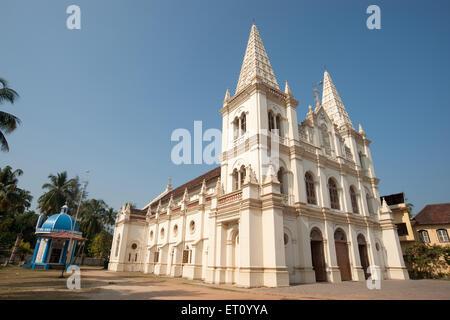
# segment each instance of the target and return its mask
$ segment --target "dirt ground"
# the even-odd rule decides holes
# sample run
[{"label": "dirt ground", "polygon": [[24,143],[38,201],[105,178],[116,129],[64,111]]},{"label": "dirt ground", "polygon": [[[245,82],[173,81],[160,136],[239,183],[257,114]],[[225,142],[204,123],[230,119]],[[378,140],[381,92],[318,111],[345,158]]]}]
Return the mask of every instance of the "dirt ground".
[{"label": "dirt ground", "polygon": [[368,290],[364,282],[344,282],[339,284],[323,283],[297,285],[280,288],[259,288],[247,289],[226,285],[218,285],[206,284],[201,281],[193,281],[179,278],[159,277],[149,274],[122,272],[112,272],[92,267],[81,267],[81,290],[68,290],[66,284],[68,273],[64,279],[59,278],[61,271],[53,270],[33,270],[14,267],[0,268],[0,299],[88,299],[103,300],[108,299],[121,300],[130,299],[145,300],[149,299],[180,300],[184,299],[201,300],[251,300],[296,299],[383,299],[387,300],[400,299],[450,299],[450,281],[440,280],[413,280],[405,281],[387,280],[382,282],[380,290]]}]

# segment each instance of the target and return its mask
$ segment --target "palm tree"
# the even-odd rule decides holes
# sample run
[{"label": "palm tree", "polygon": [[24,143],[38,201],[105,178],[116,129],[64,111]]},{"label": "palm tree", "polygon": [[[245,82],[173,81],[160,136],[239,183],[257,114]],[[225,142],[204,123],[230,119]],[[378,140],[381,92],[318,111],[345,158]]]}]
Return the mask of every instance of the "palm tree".
[{"label": "palm tree", "polygon": [[18,181],[18,177],[24,173],[21,169],[17,169],[13,171],[10,166],[7,166],[2,169],[0,167],[0,215],[7,213],[15,214],[22,213],[26,210],[25,209],[30,207],[32,198],[30,192],[17,187]]},{"label": "palm tree", "polygon": [[[13,115],[3,111],[0,111],[0,148],[2,151],[9,152],[9,146],[7,141],[4,134],[8,134],[15,130],[20,123],[20,119]],[[5,101],[13,104],[15,100],[18,96],[18,93],[14,90],[8,87],[8,84],[6,80],[0,77],[0,83],[2,87],[0,89],[0,105]]]},{"label": "palm tree", "polygon": [[68,180],[66,171],[56,174],[56,176],[51,174],[47,177],[50,179],[50,183],[45,183],[41,188],[49,190],[43,194],[38,200],[38,207],[41,212],[46,216],[52,213],[57,213],[63,205],[67,203],[70,208],[75,208],[75,204],[80,193],[79,189],[79,185],[78,178],[73,178]]},{"label": "palm tree", "polygon": [[104,225],[110,223],[112,219],[109,216],[108,212],[108,207],[104,201],[95,199],[89,199],[82,204],[80,208],[80,215],[81,219],[80,224],[80,228],[83,232],[83,234],[86,238],[91,239],[97,234],[104,229]]}]

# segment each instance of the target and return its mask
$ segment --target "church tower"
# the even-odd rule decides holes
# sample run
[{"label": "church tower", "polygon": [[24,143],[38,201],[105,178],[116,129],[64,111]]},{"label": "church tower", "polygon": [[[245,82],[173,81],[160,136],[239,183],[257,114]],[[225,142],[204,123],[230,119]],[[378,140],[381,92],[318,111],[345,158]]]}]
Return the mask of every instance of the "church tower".
[{"label": "church tower", "polygon": [[296,107],[298,103],[294,98],[286,81],[285,92],[281,91],[257,27],[253,23],[250,33],[239,77],[234,96],[231,97],[228,89],[223,102],[223,107],[220,111],[223,117],[222,153],[221,160],[222,169],[221,174],[225,192],[231,192],[240,188],[244,180],[246,167],[250,165],[254,171],[259,182],[264,181],[270,162],[274,167],[275,173],[279,169],[278,144],[271,144],[270,140],[274,138],[287,144],[291,140],[297,138],[297,120]]}]

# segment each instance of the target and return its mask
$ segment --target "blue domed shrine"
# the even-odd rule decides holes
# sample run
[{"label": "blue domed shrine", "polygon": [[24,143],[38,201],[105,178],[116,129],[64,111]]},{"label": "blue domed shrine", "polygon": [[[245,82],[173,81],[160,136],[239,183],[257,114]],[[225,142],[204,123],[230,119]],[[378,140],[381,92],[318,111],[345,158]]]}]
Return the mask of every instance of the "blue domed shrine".
[{"label": "blue domed shrine", "polygon": [[78,224],[71,216],[67,214],[68,210],[67,204],[61,208],[60,213],[51,216],[41,225],[43,218],[41,214],[36,226],[36,232],[37,240],[32,259],[30,264],[32,269],[66,268],[72,262],[76,248],[78,243],[86,240],[79,231]]}]

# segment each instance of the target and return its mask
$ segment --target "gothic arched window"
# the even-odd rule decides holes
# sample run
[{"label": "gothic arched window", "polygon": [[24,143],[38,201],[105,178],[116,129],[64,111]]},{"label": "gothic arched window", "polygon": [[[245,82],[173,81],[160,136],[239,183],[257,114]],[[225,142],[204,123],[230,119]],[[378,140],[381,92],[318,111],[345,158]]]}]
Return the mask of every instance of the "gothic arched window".
[{"label": "gothic arched window", "polygon": [[278,129],[278,132],[279,136],[282,136],[281,125],[281,116],[278,114],[276,117],[276,129]]},{"label": "gothic arched window", "polygon": [[241,116],[241,130],[242,134],[246,132],[246,115],[244,112]]},{"label": "gothic arched window", "polygon": [[283,194],[287,194],[287,193],[284,186],[284,172],[283,168],[280,168],[278,171],[277,176],[278,180],[280,183],[280,193]]},{"label": "gothic arched window", "polygon": [[325,150],[325,153],[329,155],[331,154],[331,145],[329,133],[327,128],[325,124],[322,124],[320,128],[321,138],[321,142],[322,146]]},{"label": "gothic arched window", "polygon": [[239,136],[239,119],[236,117],[233,122],[233,131],[234,139],[238,138]]},{"label": "gothic arched window", "polygon": [[350,195],[352,207],[353,213],[359,213],[358,205],[357,200],[357,195],[354,187],[352,186],[350,186]]},{"label": "gothic arched window", "polygon": [[242,187],[244,183],[246,174],[246,170],[244,165],[242,165],[240,171],[240,184],[239,188],[243,188]]},{"label": "gothic arched window", "polygon": [[374,213],[372,201],[372,199],[369,193],[366,193],[366,200],[368,208],[369,213],[372,214]]},{"label": "gothic arched window", "polygon": [[315,191],[314,177],[313,176],[310,172],[306,172],[305,177],[305,184],[306,188],[307,202],[310,204],[317,204],[316,196]]},{"label": "gothic arched window", "polygon": [[239,173],[237,169],[234,169],[233,172],[233,189],[234,191],[239,189]]},{"label": "gothic arched window", "polygon": [[332,178],[331,177],[328,181],[328,186],[330,198],[330,204],[332,209],[336,209],[339,210],[340,208],[338,192],[337,185],[336,181]]},{"label": "gothic arched window", "polygon": [[274,119],[272,111],[269,111],[268,114],[269,130],[270,131],[271,131],[275,128]]}]

